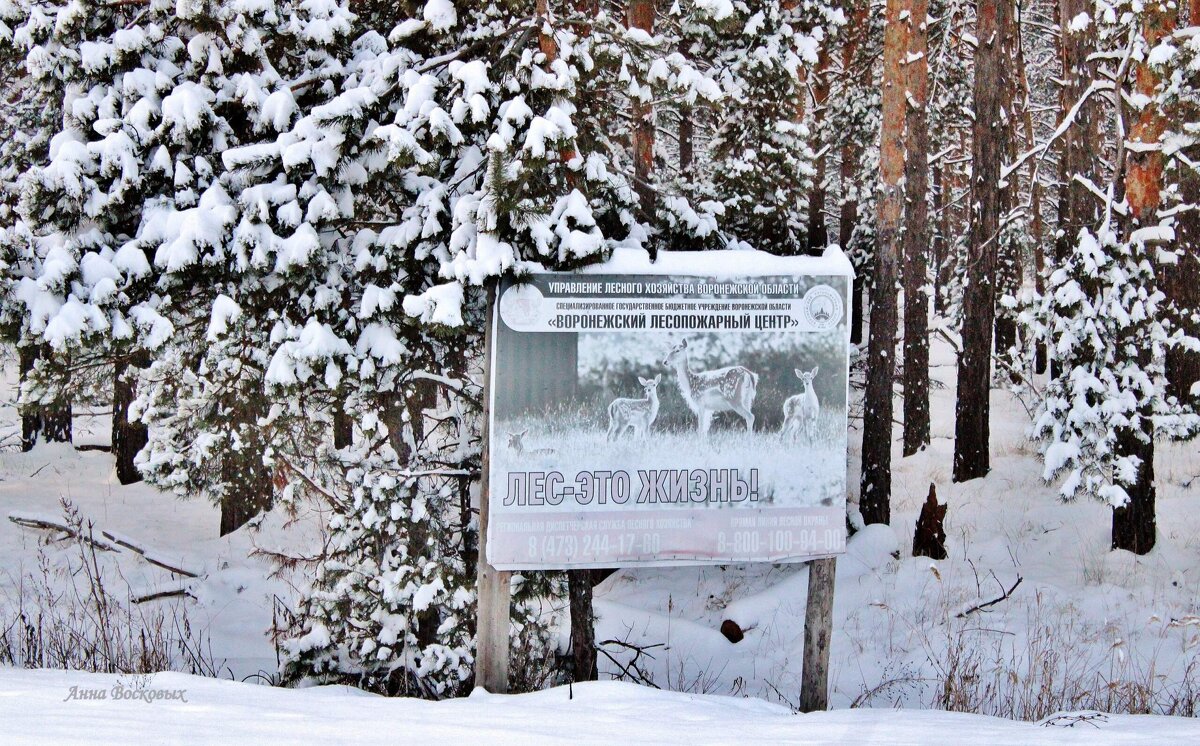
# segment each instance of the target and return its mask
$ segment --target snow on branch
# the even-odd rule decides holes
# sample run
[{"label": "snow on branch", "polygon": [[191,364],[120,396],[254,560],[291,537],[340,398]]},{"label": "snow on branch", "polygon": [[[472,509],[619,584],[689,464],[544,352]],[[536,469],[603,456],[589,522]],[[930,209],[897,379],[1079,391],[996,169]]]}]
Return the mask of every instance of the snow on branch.
[{"label": "snow on branch", "polygon": [[1098,92],[1115,90],[1115,86],[1112,82],[1102,81],[1094,81],[1067,113],[1060,124],[1048,139],[1021,155],[1011,164],[1002,168],[1001,175],[1001,181],[1005,180],[1022,166],[1029,158],[1044,154],[1057,139],[1063,136],[1070,128],[1082,107],[1092,95]]}]

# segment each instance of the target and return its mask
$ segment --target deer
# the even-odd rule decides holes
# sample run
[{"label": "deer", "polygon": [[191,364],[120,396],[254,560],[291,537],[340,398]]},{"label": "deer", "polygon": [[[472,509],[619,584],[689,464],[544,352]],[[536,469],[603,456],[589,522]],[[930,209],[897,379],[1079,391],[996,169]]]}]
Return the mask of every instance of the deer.
[{"label": "deer", "polygon": [[661,380],[661,374],[657,374],[653,379],[637,378],[643,389],[644,397],[639,399],[625,398],[618,398],[612,401],[608,407],[609,423],[606,440],[612,442],[620,438],[629,428],[633,429],[634,437],[646,437],[659,412],[659,401],[656,389]]},{"label": "deer", "polygon": [[684,339],[672,348],[663,361],[664,366],[673,367],[677,377],[680,391],[687,405],[696,416],[699,435],[707,438],[715,413],[726,411],[732,411],[744,420],[748,432],[753,432],[755,421],[752,411],[759,376],[743,366],[738,365],[712,370],[696,372],[691,369],[689,361],[688,342]]},{"label": "deer", "polygon": [[783,409],[784,422],[781,433],[784,440],[794,443],[798,441],[802,429],[811,445],[813,440],[816,422],[820,412],[820,403],[813,387],[813,383],[818,373],[819,365],[810,371],[794,370],[795,375],[802,381],[805,387],[805,392],[790,397],[784,402]]},{"label": "deer", "polygon": [[551,448],[546,448],[526,449],[523,442],[523,438],[528,431],[528,429],[515,433],[508,433],[508,446],[516,453],[520,455],[528,455],[537,456],[550,455],[556,453],[555,449]]}]

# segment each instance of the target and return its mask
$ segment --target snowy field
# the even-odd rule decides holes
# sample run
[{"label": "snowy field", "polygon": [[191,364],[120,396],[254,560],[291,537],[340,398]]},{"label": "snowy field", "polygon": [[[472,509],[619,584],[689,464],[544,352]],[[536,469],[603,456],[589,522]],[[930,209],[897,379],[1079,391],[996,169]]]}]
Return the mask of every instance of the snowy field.
[{"label": "snowy field", "polygon": [[[276,658],[269,634],[274,619],[296,607],[298,576],[272,576],[271,550],[301,551],[316,542],[315,516],[275,514],[219,540],[216,508],[200,501],[181,501],[144,485],[118,486],[108,454],[47,445],[23,455],[10,448],[15,419],[9,387],[0,414],[0,506],[3,516],[62,520],[61,499],[67,498],[99,538],[104,531],[144,550],[146,555],[200,576],[183,578],[120,546],[96,553],[98,571],[116,598],[168,591],[187,592],[134,605],[135,623],[188,640],[172,666],[220,675],[225,682],[162,673],[143,686],[187,690],[187,701],[67,701],[70,687],[112,688],[116,677],[0,668],[0,738],[60,743],[89,737],[124,741],[153,723],[165,742],[220,736],[421,741],[458,736],[488,742],[626,739],[692,742],[812,741],[954,743],[969,735],[986,743],[1200,742],[1197,720],[1086,716],[1065,729],[918,709],[964,710],[1036,722],[1065,710],[1194,714],[1200,695],[1200,526],[1195,445],[1159,449],[1159,545],[1146,557],[1108,551],[1109,510],[1091,502],[1064,506],[1041,480],[1033,448],[1025,439],[1026,412],[1009,393],[993,393],[993,474],[961,486],[949,483],[954,369],[947,348],[934,345],[933,447],[913,458],[895,460],[893,528],[873,527],[856,535],[838,565],[832,662],[832,713],[793,717],[790,706],[798,698],[806,581],[803,565],[622,570],[596,589],[602,679],[620,675],[647,686],[607,682],[577,687],[572,701],[563,689],[510,698],[486,696],[451,702],[386,701],[342,690],[288,691],[256,685],[272,679]],[[0,518],[0,617],[8,626],[18,608],[65,614],[83,574],[77,545]],[[932,481],[948,505],[948,561],[911,557],[911,528]],[[77,418],[78,442],[106,443],[108,422],[102,416]],[[734,645],[717,631],[726,618],[745,629],[746,638]],[[970,609],[1011,589],[1011,596],[980,611]]]},{"label": "snowy field", "polygon": [[[1200,739],[1200,726],[1192,719],[1145,716],[1101,716],[1095,713],[1077,713],[1034,724],[966,714],[926,711],[848,710],[800,715],[760,700],[660,692],[621,682],[597,682],[514,696],[490,695],[479,690],[469,698],[439,702],[382,698],[342,687],[287,690],[167,673],[143,678],[47,671],[5,671],[0,678],[0,717],[6,742],[57,744],[84,741],[126,743],[152,731],[154,743],[242,742],[248,743],[563,744],[655,743],[660,744],[878,744],[925,746],[963,743],[965,737],[990,746],[1026,746],[1110,743],[1183,744]],[[87,701],[67,699],[75,686],[76,698],[85,690],[180,694],[181,699],[134,699]]]}]

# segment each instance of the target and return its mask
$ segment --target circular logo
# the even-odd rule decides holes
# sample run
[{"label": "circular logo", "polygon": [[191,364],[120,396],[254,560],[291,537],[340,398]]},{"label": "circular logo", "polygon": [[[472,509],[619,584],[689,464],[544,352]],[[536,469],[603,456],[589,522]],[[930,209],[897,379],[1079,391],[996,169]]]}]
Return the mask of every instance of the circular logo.
[{"label": "circular logo", "polygon": [[803,300],[803,310],[805,319],[813,328],[821,330],[835,327],[842,319],[844,306],[842,296],[829,285],[818,285],[807,291]]},{"label": "circular logo", "polygon": [[521,331],[532,329],[540,323],[544,297],[539,289],[531,283],[513,285],[506,289],[500,298],[499,305],[500,315],[505,324],[514,330]]}]

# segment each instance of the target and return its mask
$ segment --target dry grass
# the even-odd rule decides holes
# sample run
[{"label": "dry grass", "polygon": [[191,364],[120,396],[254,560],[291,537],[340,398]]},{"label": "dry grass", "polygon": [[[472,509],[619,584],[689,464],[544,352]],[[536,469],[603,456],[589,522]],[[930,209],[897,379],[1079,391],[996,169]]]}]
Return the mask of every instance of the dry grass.
[{"label": "dry grass", "polygon": [[29,668],[50,668],[126,674],[151,673],[168,669],[215,677],[220,671],[202,634],[191,626],[183,603],[157,601],[143,605],[134,603],[132,591],[122,577],[117,584],[123,588],[116,592],[97,554],[96,543],[85,540],[92,535],[91,526],[84,524],[74,506],[65,500],[61,503],[67,524],[75,533],[70,553],[58,555],[60,562],[53,562],[45,547],[38,550],[36,571],[14,578],[15,591],[9,598],[0,598],[0,664]]},{"label": "dry grass", "polygon": [[1065,611],[1048,612],[1039,598],[1032,606],[1022,635],[986,627],[977,616],[954,621],[948,617],[923,640],[928,664],[917,671],[910,667],[887,671],[882,681],[866,685],[852,706],[910,705],[1038,722],[1056,713],[1086,710],[1113,713],[1195,716],[1200,709],[1200,653],[1189,658],[1157,652],[1148,657],[1139,656],[1117,642],[1103,655],[1097,655],[1092,632],[1081,627],[1075,616]]}]

